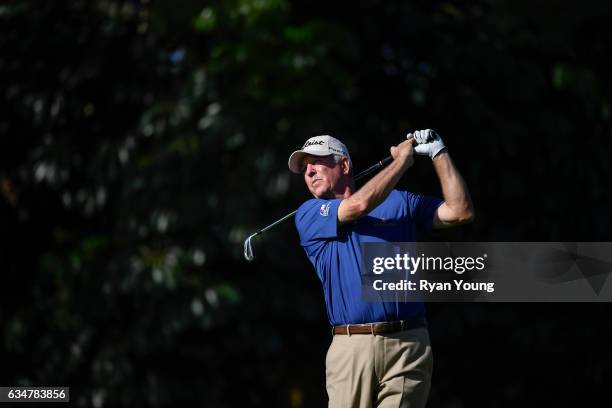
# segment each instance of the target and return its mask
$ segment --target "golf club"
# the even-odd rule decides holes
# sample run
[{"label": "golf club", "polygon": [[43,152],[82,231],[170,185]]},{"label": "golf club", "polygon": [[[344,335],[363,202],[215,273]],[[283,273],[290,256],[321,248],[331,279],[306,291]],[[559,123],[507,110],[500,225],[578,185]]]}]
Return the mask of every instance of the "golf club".
[{"label": "golf club", "polygon": [[[244,256],[247,261],[252,261],[254,258],[252,246],[251,241],[254,237],[270,229],[286,220],[294,215],[298,211],[296,210],[279,219],[271,224],[259,230],[248,237],[244,242]],[[371,166],[358,174],[354,178],[354,180],[357,181],[364,177],[381,168],[388,164],[392,160],[392,156],[389,156]]]}]

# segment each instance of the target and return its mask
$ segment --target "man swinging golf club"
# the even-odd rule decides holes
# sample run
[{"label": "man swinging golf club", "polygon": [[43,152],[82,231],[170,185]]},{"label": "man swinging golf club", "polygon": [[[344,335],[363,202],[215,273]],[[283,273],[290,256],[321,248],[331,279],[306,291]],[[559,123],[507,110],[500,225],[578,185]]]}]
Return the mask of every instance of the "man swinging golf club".
[{"label": "man swinging golf club", "polygon": [[[423,302],[366,302],[361,300],[360,261],[360,244],[367,242],[416,242],[417,227],[438,229],[470,223],[474,216],[473,206],[465,182],[454,165],[440,136],[431,129],[408,133],[407,140],[390,148],[393,161],[356,191],[352,176],[352,164],[348,150],[342,142],[328,135],[318,136],[308,139],[302,148],[292,153],[288,162],[290,171],[303,175],[307,187],[314,197],[301,205],[297,211],[295,221],[302,245],[323,285],[327,312],[334,336],[326,357],[326,385],[330,407],[346,408],[385,407],[424,407],[429,393],[433,362]],[[414,153],[430,157],[442,188],[443,199],[393,189],[403,174],[414,162]]]}]

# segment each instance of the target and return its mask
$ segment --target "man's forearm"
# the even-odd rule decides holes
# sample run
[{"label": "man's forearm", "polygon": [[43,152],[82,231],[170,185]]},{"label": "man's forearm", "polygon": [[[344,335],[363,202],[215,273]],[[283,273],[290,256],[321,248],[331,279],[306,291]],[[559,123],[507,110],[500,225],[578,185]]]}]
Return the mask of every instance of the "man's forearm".
[{"label": "man's forearm", "polygon": [[447,152],[444,151],[435,156],[433,160],[433,165],[438,176],[445,202],[445,206],[439,215],[442,222],[455,223],[463,223],[471,221],[474,216],[474,211],[471,199],[466,183],[455,166]]},{"label": "man's forearm", "polygon": [[383,202],[396,185],[406,169],[410,167],[412,160],[404,157],[400,157],[395,159],[353,194],[342,202],[342,215],[339,210],[339,218],[341,222],[354,220],[364,216]]}]

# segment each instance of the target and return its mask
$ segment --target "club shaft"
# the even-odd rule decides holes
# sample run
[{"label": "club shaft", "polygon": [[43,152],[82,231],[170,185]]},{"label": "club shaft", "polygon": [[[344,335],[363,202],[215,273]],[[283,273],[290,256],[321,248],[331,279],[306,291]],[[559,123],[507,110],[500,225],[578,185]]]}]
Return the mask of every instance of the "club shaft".
[{"label": "club shaft", "polygon": [[284,216],[278,220],[267,226],[258,231],[257,234],[262,233],[275,226],[296,214],[297,210],[294,210],[294,211]]},{"label": "club shaft", "polygon": [[380,168],[385,166],[387,164],[392,160],[392,156],[389,156],[384,159],[380,160],[380,161],[361,172],[354,177],[354,180],[357,181]]}]

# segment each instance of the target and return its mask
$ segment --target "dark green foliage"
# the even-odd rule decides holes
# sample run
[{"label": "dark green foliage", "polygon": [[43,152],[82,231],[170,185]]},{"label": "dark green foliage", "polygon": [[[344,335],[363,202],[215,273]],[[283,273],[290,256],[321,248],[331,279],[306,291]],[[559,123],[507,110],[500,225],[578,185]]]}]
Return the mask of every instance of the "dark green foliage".
[{"label": "dark green foliage", "polygon": [[[444,137],[471,190],[478,215],[474,224],[432,239],[487,241],[609,241],[610,214],[612,62],[611,8],[595,2],[560,2],[540,8],[526,1],[385,1],[323,2],[274,0],[188,1],[21,1],[0,4],[0,272],[0,385],[69,385],[73,406],[325,406],[324,357],[329,338],[320,286],[300,247],[291,221],[254,240],[255,263],[242,260],[242,242],[248,235],[297,207],[308,196],[300,178],[289,174],[285,161],[292,150],[314,134],[331,133],[347,142],[357,171],[388,155],[388,148],[411,130],[433,127]],[[606,345],[607,305],[439,305],[429,308],[437,364],[431,406],[522,406],[538,400],[547,406],[579,402],[578,395],[551,394],[558,389],[582,388],[596,394],[609,376],[609,364],[598,357]],[[430,194],[440,194],[430,164],[419,158],[400,187]]]}]

